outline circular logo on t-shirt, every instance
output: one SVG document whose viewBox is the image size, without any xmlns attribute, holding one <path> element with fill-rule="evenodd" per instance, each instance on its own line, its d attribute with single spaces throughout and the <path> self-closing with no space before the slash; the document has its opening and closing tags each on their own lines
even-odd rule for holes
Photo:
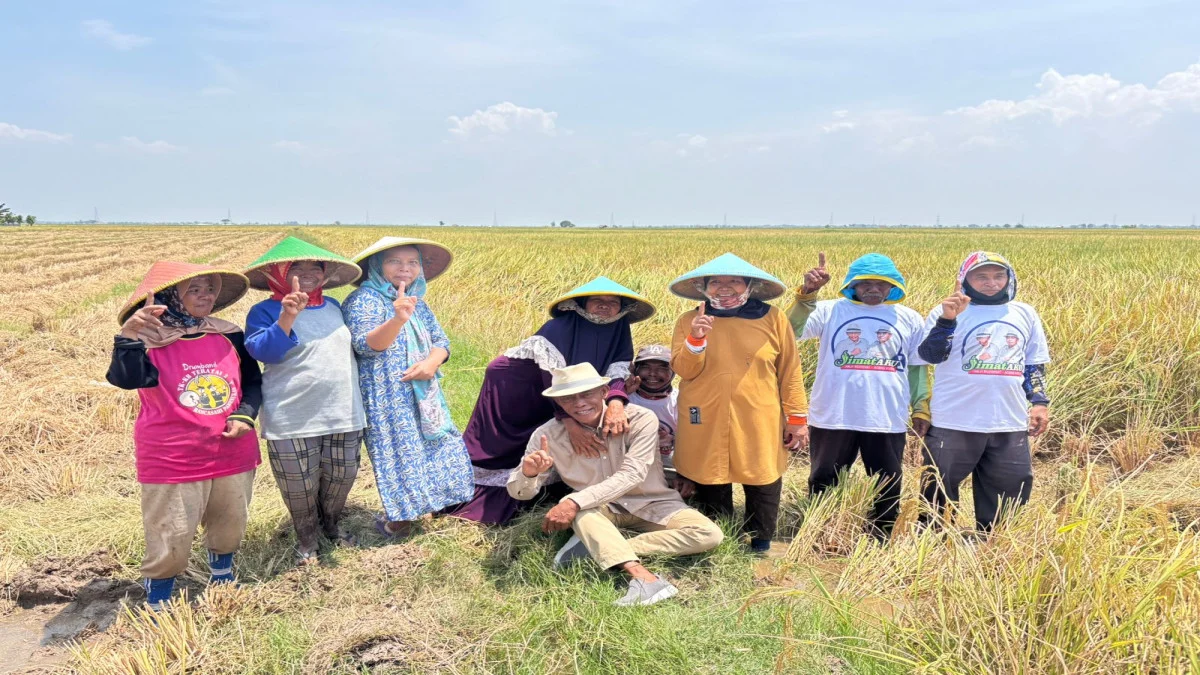
<svg viewBox="0 0 1200 675">
<path fill-rule="evenodd" d="M 194 375 L 184 386 L 178 400 L 181 405 L 201 414 L 210 415 L 221 413 L 231 405 L 232 400 L 230 384 L 220 374 L 209 372 Z"/>
</svg>

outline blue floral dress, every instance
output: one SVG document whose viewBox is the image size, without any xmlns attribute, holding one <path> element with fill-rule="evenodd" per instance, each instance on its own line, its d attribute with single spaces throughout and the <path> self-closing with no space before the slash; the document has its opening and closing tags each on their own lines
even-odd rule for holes
<svg viewBox="0 0 1200 675">
<path fill-rule="evenodd" d="M 402 335 L 385 351 L 377 352 L 365 343 L 367 334 L 394 316 L 394 305 L 377 291 L 363 286 L 350 294 L 343 304 L 343 314 L 352 336 L 352 345 L 357 358 L 360 384 L 368 423 L 365 440 L 386 517 L 391 521 L 407 521 L 470 500 L 474 493 L 474 482 L 469 457 L 460 433 L 454 428 L 435 440 L 428 440 L 421 430 L 413 383 L 400 381 L 408 363 L 407 344 Z M 450 343 L 425 300 L 417 300 L 416 314 L 428 329 L 433 346 L 450 350 Z"/>
</svg>

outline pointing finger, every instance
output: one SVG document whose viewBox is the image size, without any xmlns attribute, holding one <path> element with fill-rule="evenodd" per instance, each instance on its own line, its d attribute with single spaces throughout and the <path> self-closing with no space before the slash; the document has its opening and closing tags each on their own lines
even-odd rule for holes
<svg viewBox="0 0 1200 675">
<path fill-rule="evenodd" d="M 698 316 L 702 317 L 705 316 L 706 308 L 706 304 L 708 303 L 704 303 L 700 305 L 698 312 Z"/>
<path fill-rule="evenodd" d="M 148 308 L 155 304 L 154 299 L 154 292 L 148 292 L 145 299 L 143 307 Z"/>
<path fill-rule="evenodd" d="M 955 291 L 956 294 L 961 294 L 963 291 L 963 282 L 961 279 L 957 281 Z"/>
<path fill-rule="evenodd" d="M 291 276 L 291 289 L 293 293 L 297 293 L 301 291 L 299 277 L 297 276 Z"/>
<path fill-rule="evenodd" d="M 406 296 L 406 283 L 402 281 L 398 283 L 397 289 L 399 296 Z"/>
<path fill-rule="evenodd" d="M 824 251 L 820 251 L 818 255 L 818 268 L 823 269 L 826 265 L 826 259 Z"/>
<path fill-rule="evenodd" d="M 547 436 L 542 435 L 540 439 L 540 448 L 541 452 L 549 453 L 549 445 Z"/>
</svg>

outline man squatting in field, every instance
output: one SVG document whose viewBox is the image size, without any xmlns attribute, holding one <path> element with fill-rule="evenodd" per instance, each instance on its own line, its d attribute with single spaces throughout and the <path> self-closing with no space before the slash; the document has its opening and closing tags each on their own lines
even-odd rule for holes
<svg viewBox="0 0 1200 675">
<path fill-rule="evenodd" d="M 158 612 L 170 598 L 177 576 L 186 570 L 196 529 L 203 523 L 212 584 L 233 582 L 233 556 L 245 533 L 255 471 L 261 459 L 254 423 L 261 401 L 261 375 L 258 363 L 246 352 L 242 328 L 209 315 L 236 302 L 247 290 L 248 280 L 241 274 L 186 263 L 156 262 L 117 316 L 122 327 L 115 339 L 107 380 L 115 386 L 139 392 L 140 410 L 134 426 L 134 445 L 146 547 L 142 570 L 149 608 Z"/>
<path fill-rule="evenodd" d="M 1029 439 L 1046 431 L 1049 421 L 1044 368 L 1051 358 L 1039 313 L 1028 304 L 1015 301 L 1018 280 L 1011 264 L 997 253 L 978 251 L 968 256 L 958 271 L 958 289 L 930 313 L 925 324 L 927 336 L 917 350 L 922 359 L 935 366 L 932 399 L 932 423 L 925 440 L 925 464 L 936 468 L 936 476 L 927 473 L 922 495 L 932 509 L 922 517 L 925 521 L 959 499 L 959 483 L 972 474 L 976 528 L 981 531 L 991 530 L 1005 502 L 1027 503 L 1033 479 Z M 1005 335 L 1004 350 L 990 337 L 985 341 L 978 336 Z M 954 341 L 955 332 L 967 338 Z"/>
<path fill-rule="evenodd" d="M 554 558 L 558 567 L 589 555 L 603 569 L 618 568 L 630 578 L 628 593 L 615 603 L 620 606 L 650 605 L 678 594 L 673 584 L 647 570 L 639 561 L 639 555 L 687 555 L 709 551 L 723 540 L 721 528 L 699 512 L 686 506 L 678 493 L 666 484 L 659 449 L 659 421 L 653 411 L 631 404 L 626 409 L 629 427 L 625 433 L 602 436 L 606 451 L 597 459 L 575 453 L 565 422 L 554 418 L 538 428 L 530 438 L 521 465 L 510 474 L 507 490 L 515 500 L 530 500 L 537 496 L 543 485 L 554 480 L 554 472 L 573 490 L 546 514 L 541 528 L 548 534 L 573 527 L 575 534 Z M 609 379 L 602 376 L 587 362 L 553 370 L 551 386 L 542 393 L 553 400 L 576 422 L 600 435 L 606 413 L 605 400 L 609 392 Z M 618 527 L 642 532 L 627 541 Z"/>
<path fill-rule="evenodd" d="M 817 371 L 810 404 L 810 493 L 817 494 L 838 483 L 839 472 L 849 468 L 860 454 L 868 474 L 878 478 L 880 488 L 870 519 L 871 533 L 884 540 L 889 536 L 898 515 L 901 491 L 902 461 L 911 408 L 912 430 L 922 436 L 929 428 L 929 395 L 925 365 L 915 354 L 924 334 L 919 313 L 900 304 L 905 297 L 905 280 L 890 259 L 877 253 L 867 254 L 851 263 L 840 290 L 841 299 L 816 302 L 817 292 L 830 281 L 822 252 L 817 267 L 807 272 L 802 287 L 798 289 L 788 317 L 799 339 L 818 339 Z M 861 344 L 848 334 L 864 332 L 864 327 L 888 348 L 876 347 L 856 355 L 850 347 Z"/>
</svg>

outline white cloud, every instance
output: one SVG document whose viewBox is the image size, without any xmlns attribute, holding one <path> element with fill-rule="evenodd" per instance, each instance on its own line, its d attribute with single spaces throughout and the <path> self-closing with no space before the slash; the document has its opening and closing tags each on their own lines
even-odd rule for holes
<svg viewBox="0 0 1200 675">
<path fill-rule="evenodd" d="M 202 89 L 200 93 L 204 96 L 224 96 L 236 93 L 232 88 L 221 86 L 209 86 Z"/>
<path fill-rule="evenodd" d="M 83 20 L 82 25 L 84 33 L 105 43 L 110 47 L 119 51 L 127 51 L 144 46 L 152 42 L 151 38 L 128 33 L 121 33 L 108 21 L 99 19 Z"/>
<path fill-rule="evenodd" d="M 479 135 L 500 135 L 523 131 L 555 136 L 559 130 L 556 125 L 558 113 L 537 108 L 525 108 L 507 101 L 490 106 L 485 110 L 477 110 L 472 114 L 465 117 L 451 116 L 447 119 L 453 124 L 448 130 L 452 134 L 464 139 Z"/>
<path fill-rule="evenodd" d="M 985 148 L 993 148 L 1002 145 L 1001 141 L 997 137 L 986 135 L 974 135 L 962 142 L 959 146 L 964 149 Z"/>
<path fill-rule="evenodd" d="M 847 131 L 852 130 L 857 127 L 857 123 L 853 121 L 842 121 L 822 126 L 822 130 L 826 133 L 835 133 L 841 131 Z"/>
<path fill-rule="evenodd" d="M 61 134 L 38 130 L 22 128 L 12 124 L 0 122 L 0 139 L 7 139 L 23 141 L 59 143 L 69 142 L 71 138 L 71 134 Z"/>
<path fill-rule="evenodd" d="M 702 148 L 706 147 L 708 143 L 708 139 L 701 135 L 697 134 L 689 137 L 687 141 L 688 145 L 695 148 Z"/>
<path fill-rule="evenodd" d="M 272 145 L 275 149 L 300 155 L 309 152 L 309 148 L 300 142 L 288 140 L 279 140 Z"/>
<path fill-rule="evenodd" d="M 946 111 L 946 115 L 961 116 L 969 120 L 986 124 L 1002 123 L 1027 117 L 1051 119 L 1055 125 L 1062 125 L 1072 120 L 1092 118 L 1126 118 L 1139 125 L 1153 124 L 1168 112 L 1179 110 L 1200 111 L 1200 62 L 1181 71 L 1168 74 L 1151 87 L 1138 83 L 1125 85 L 1108 74 L 1086 74 L 1062 75 L 1053 69 L 1046 70 L 1036 86 L 1039 92 L 1020 101 L 993 99 L 980 104 Z"/>
<path fill-rule="evenodd" d="M 894 152 L 901 153 L 906 152 L 920 146 L 932 144 L 934 140 L 933 134 L 929 132 L 924 133 L 903 138 L 892 145 L 890 149 Z"/>
<path fill-rule="evenodd" d="M 173 145 L 162 140 L 147 142 L 133 136 L 125 136 L 120 139 L 124 147 L 148 154 L 167 154 L 186 151 L 186 148 Z"/>
</svg>

